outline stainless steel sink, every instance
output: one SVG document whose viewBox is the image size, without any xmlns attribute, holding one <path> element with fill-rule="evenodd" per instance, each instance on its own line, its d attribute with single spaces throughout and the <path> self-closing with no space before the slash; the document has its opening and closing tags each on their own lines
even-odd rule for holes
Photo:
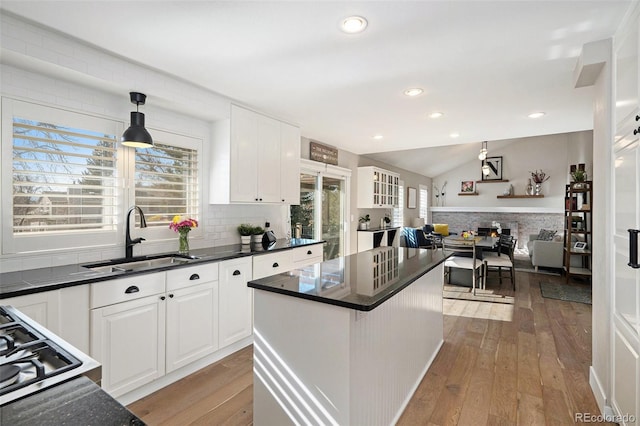
<svg viewBox="0 0 640 426">
<path fill-rule="evenodd" d="M 86 268 L 98 272 L 122 272 L 156 268 L 169 265 L 176 265 L 185 264 L 199 258 L 195 256 L 169 255 L 163 256 L 147 256 L 141 257 L 116 259 L 98 263 L 83 265 Z"/>
</svg>

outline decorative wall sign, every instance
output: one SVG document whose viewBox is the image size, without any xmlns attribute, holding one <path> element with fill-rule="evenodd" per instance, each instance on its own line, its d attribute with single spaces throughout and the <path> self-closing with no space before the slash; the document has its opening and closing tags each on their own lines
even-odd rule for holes
<svg viewBox="0 0 640 426">
<path fill-rule="evenodd" d="M 311 141 L 310 144 L 310 158 L 311 160 L 333 165 L 338 165 L 338 150 L 337 148 L 325 145 Z"/>
<path fill-rule="evenodd" d="M 502 170 L 503 156 L 497 156 L 495 157 L 488 157 L 482 162 L 482 166 L 487 165 L 489 169 L 489 174 L 487 175 L 482 174 L 482 181 L 498 180 L 502 180 Z"/>
<path fill-rule="evenodd" d="M 416 188 L 408 187 L 407 208 L 412 209 L 416 208 L 417 206 L 417 192 Z"/>
</svg>

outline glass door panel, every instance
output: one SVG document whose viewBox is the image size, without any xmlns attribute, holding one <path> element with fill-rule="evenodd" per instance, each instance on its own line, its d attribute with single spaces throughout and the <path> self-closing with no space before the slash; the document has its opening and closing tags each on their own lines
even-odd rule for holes
<svg viewBox="0 0 640 426">
<path fill-rule="evenodd" d="M 322 216 L 321 220 L 322 224 L 322 239 L 326 241 L 324 248 L 324 261 L 329 260 L 344 255 L 343 233 L 344 213 L 344 179 L 328 177 L 323 177 L 322 182 Z"/>
<path fill-rule="evenodd" d="M 291 236 L 298 238 L 305 238 L 312 239 L 316 238 L 314 225 L 315 219 L 315 209 L 316 189 L 318 176 L 316 175 L 301 173 L 300 180 L 300 205 L 291 205 L 291 224 L 292 228 Z"/>
</svg>

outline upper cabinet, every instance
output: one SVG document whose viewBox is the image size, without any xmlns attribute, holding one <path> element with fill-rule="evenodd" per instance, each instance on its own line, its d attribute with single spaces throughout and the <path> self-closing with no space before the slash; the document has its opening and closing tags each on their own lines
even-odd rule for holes
<svg viewBox="0 0 640 426">
<path fill-rule="evenodd" d="M 375 167 L 371 166 L 358 168 L 358 208 L 391 208 L 398 207 L 399 199 L 399 174 Z"/>
<path fill-rule="evenodd" d="M 299 204 L 299 171 L 300 133 L 299 128 L 232 104 L 230 120 L 214 123 L 211 154 L 210 187 L 210 203 L 215 204 L 240 203 L 270 203 Z"/>
</svg>

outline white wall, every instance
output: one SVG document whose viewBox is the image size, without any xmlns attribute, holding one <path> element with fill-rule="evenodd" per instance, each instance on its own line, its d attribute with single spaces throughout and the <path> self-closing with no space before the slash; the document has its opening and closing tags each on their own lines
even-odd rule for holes
<svg viewBox="0 0 640 426">
<path fill-rule="evenodd" d="M 514 139 L 506 146 L 493 150 L 489 141 L 488 146 L 489 156 L 503 156 L 503 179 L 509 179 L 508 183 L 476 183 L 477 196 L 458 196 L 462 181 L 481 180 L 481 161 L 476 159 L 446 173 L 433 177 L 433 184 L 441 187 L 446 180 L 446 189 L 445 206 L 450 207 L 458 206 L 471 207 L 547 207 L 562 210 L 564 206 L 564 196 L 565 184 L 570 181 L 569 168 L 571 164 L 585 163 L 589 177 L 592 176 L 593 153 L 592 142 L 593 138 L 592 131 L 579 132 Z M 543 199 L 497 199 L 497 195 L 502 195 L 509 185 L 513 185 L 514 194 L 524 195 L 531 171 L 542 170 L 551 178 L 542 184 Z M 432 197 L 432 205 L 436 207 L 436 200 Z"/>
</svg>

